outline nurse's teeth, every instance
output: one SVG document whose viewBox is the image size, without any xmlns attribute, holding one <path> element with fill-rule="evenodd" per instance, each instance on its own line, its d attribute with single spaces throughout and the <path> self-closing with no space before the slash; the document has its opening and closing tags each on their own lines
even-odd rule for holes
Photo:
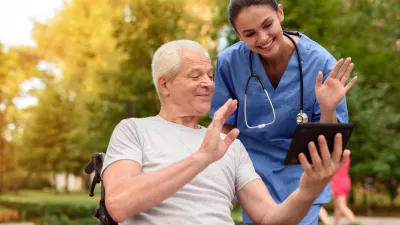
<svg viewBox="0 0 400 225">
<path fill-rule="evenodd" d="M 266 45 L 262 46 L 260 47 L 264 49 L 267 48 L 272 45 L 273 41 L 270 42 Z"/>
</svg>

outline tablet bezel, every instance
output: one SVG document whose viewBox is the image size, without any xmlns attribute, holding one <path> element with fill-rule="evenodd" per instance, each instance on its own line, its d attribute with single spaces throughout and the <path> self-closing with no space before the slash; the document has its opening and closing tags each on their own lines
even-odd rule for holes
<svg viewBox="0 0 400 225">
<path fill-rule="evenodd" d="M 328 143 L 329 151 L 332 152 L 334 139 L 335 134 L 340 133 L 342 134 L 343 146 L 343 150 L 345 149 L 351 137 L 354 126 L 354 124 L 350 123 L 302 123 L 297 125 L 296 129 L 293 136 L 288 152 L 284 161 L 284 165 L 297 165 L 301 162 L 298 160 L 298 156 L 301 152 L 305 153 L 308 160 L 311 164 L 311 159 L 308 148 L 308 142 L 315 141 L 319 154 L 319 148 L 317 140 L 318 136 L 322 133 L 326 138 Z M 306 133 L 306 135 L 303 134 Z"/>
</svg>

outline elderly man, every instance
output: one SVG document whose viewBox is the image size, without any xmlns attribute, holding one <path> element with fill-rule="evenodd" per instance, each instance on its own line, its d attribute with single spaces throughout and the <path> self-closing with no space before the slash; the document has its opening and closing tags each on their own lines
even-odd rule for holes
<svg viewBox="0 0 400 225">
<path fill-rule="evenodd" d="M 240 132 L 235 128 L 226 135 L 220 133 L 227 117 L 237 109 L 237 101 L 230 99 L 216 112 L 213 120 L 207 129 L 198 124 L 198 118 L 209 111 L 211 98 L 214 91 L 213 70 L 207 51 L 198 43 L 186 40 L 180 40 L 167 43 L 160 47 L 154 55 L 152 66 L 153 80 L 161 102 L 161 110 L 157 116 L 145 118 L 132 118 L 121 121 L 115 128 L 108 147 L 102 171 L 106 194 L 106 207 L 114 220 L 125 225 L 159 224 L 196 224 L 225 225 L 234 223 L 231 217 L 232 201 L 235 195 L 253 220 L 259 224 L 296 224 L 306 215 L 314 200 L 328 183 L 333 174 L 347 158 L 350 152 L 345 149 L 342 161 L 342 140 L 340 135 L 335 136 L 335 148 L 331 156 L 325 140 L 322 136 L 318 139 L 321 150 L 321 158 L 318 154 L 314 143 L 309 143 L 309 150 L 312 156 L 313 167 L 302 153 L 299 158 L 305 171 L 301 179 L 299 188 L 281 204 L 275 204 L 266 187 L 255 171 L 247 153 L 240 141 L 235 139 Z"/>
</svg>

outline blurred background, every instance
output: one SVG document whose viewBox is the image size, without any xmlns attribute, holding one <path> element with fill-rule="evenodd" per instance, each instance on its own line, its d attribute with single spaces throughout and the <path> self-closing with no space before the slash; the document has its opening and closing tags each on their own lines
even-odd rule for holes
<svg viewBox="0 0 400 225">
<path fill-rule="evenodd" d="M 0 223 L 27 221 L 42 225 L 99 224 L 92 215 L 100 197 L 98 188 L 94 197 L 89 197 L 89 189 L 92 177 L 82 172 L 94 152 L 105 152 L 112 132 L 118 122 L 127 117 L 143 117 L 155 115 L 159 109 L 158 97 L 153 86 L 151 74 L 151 58 L 156 49 L 165 42 L 177 39 L 190 39 L 202 43 L 210 52 L 214 63 L 219 52 L 238 40 L 228 23 L 226 11 L 229 0 L 12 0 L 0 0 Z M 319 43 L 338 59 L 351 56 L 355 66 L 352 76 L 359 75 L 359 80 L 348 95 L 349 119 L 356 127 L 348 147 L 352 150 L 352 165 L 350 170 L 353 186 L 349 201 L 350 207 L 358 216 L 400 217 L 400 87 L 400 25 L 399 0 L 280 0 L 284 7 L 285 17 L 283 24 L 286 29 L 300 31 Z M 240 224 L 241 216 L 238 204 L 234 203 L 235 209 L 232 214 L 236 222 Z M 201 124 L 206 125 L 210 122 L 205 115 Z M 333 206 L 329 204 L 325 206 L 330 212 Z"/>
</svg>

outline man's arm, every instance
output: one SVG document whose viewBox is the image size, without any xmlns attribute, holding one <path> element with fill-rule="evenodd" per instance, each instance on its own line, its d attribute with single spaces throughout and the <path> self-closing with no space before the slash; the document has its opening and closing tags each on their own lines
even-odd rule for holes
<svg viewBox="0 0 400 225">
<path fill-rule="evenodd" d="M 220 135 L 223 125 L 228 117 L 237 109 L 237 101 L 229 99 L 215 114 L 213 120 L 207 129 L 203 142 L 198 151 L 185 159 L 160 170 L 147 173 L 143 173 L 140 164 L 132 160 L 119 160 L 106 167 L 103 173 L 103 177 L 106 193 L 106 207 L 111 216 L 116 222 L 123 222 L 127 217 L 132 216 L 149 209 L 155 206 L 167 198 L 175 193 L 209 165 L 223 157 L 230 146 L 239 134 L 239 130 L 233 129 L 222 140 Z M 114 148 L 121 148 L 124 146 L 137 146 L 137 143 L 128 143 L 121 142 L 116 136 L 114 146 Z M 135 139 L 129 136 L 124 138 L 125 141 Z M 135 135 L 128 132 L 129 135 Z"/>
<path fill-rule="evenodd" d="M 253 181 L 245 185 L 238 193 L 239 201 L 250 217 L 257 224 L 271 225 L 286 224 L 284 225 L 297 224 L 302 220 L 309 210 L 313 202 L 319 195 L 335 173 L 348 157 L 350 152 L 346 149 L 341 160 L 342 150 L 342 140 L 339 133 L 335 138 L 334 150 L 331 157 L 328 149 L 326 140 L 321 135 L 318 139 L 318 143 L 321 151 L 321 158 L 318 154 L 316 147 L 314 143 L 310 143 L 308 147 L 312 158 L 313 166 L 309 164 L 304 154 L 300 153 L 299 158 L 305 173 L 301 176 L 299 188 L 294 191 L 285 201 L 280 204 L 276 204 L 272 198 L 263 182 L 259 179 Z"/>
<path fill-rule="evenodd" d="M 267 188 L 261 179 L 256 179 L 247 184 L 247 185 L 238 192 L 239 200 L 242 206 L 246 211 L 252 220 L 258 224 L 283 224 L 287 225 L 292 224 L 298 224 L 308 212 L 314 200 L 308 193 L 302 193 L 301 189 L 296 189 L 287 199 L 287 200 L 280 204 L 276 204 L 269 193 Z"/>
<path fill-rule="evenodd" d="M 103 177 L 106 193 L 106 206 L 109 213 L 116 222 L 122 222 L 128 217 L 144 211 L 158 204 L 175 193 L 194 178 L 199 173 L 209 165 L 210 161 L 204 153 L 197 152 L 186 159 L 163 169 L 145 174 L 141 174 L 141 166 L 137 162 L 130 160 L 120 160 L 110 165 L 104 170 Z"/>
</svg>

